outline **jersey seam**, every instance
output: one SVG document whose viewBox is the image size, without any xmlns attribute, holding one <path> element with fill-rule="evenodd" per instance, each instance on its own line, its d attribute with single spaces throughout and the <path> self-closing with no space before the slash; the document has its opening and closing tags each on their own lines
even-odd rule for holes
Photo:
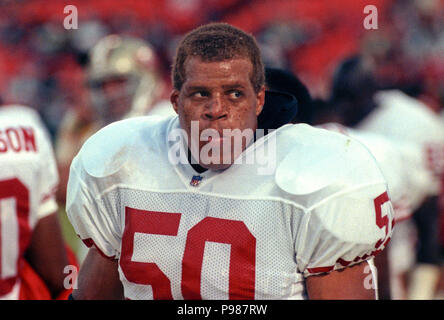
<svg viewBox="0 0 444 320">
<path fill-rule="evenodd" d="M 114 191 L 115 189 L 122 188 L 135 190 L 140 191 L 152 192 L 157 193 L 189 193 L 201 195 L 206 196 L 217 197 L 226 199 L 245 200 L 268 201 L 279 201 L 284 202 L 304 211 L 305 213 L 307 210 L 307 208 L 292 201 L 284 198 L 276 197 L 248 197 L 232 196 L 228 196 L 220 194 L 216 194 L 208 192 L 197 191 L 191 192 L 188 190 L 184 190 L 180 189 L 176 190 L 169 190 L 163 191 L 148 189 L 140 189 L 142 188 L 135 189 L 129 185 L 123 184 L 117 184 L 113 186 L 106 189 L 97 196 L 96 199 L 102 198 L 107 193 Z"/>
</svg>

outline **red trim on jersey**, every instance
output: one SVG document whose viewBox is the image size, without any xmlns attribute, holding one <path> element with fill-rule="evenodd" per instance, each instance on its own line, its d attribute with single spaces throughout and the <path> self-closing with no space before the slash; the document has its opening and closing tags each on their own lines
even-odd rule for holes
<svg viewBox="0 0 444 320">
<path fill-rule="evenodd" d="M 307 268 L 307 271 L 310 273 L 324 273 L 332 271 L 334 268 L 334 266 L 330 266 L 326 267 L 321 267 L 311 268 Z"/>
<path fill-rule="evenodd" d="M 340 258 L 336 261 L 339 263 L 343 266 L 345 267 L 349 265 L 351 262 L 352 261 L 348 261 L 341 259 L 343 258 Z"/>
<path fill-rule="evenodd" d="M 382 251 L 383 250 L 374 250 L 369 254 L 365 254 L 361 257 L 359 257 L 359 256 L 354 259 L 350 261 L 345 260 L 341 258 L 340 258 L 335 262 L 345 267 L 349 266 L 352 262 L 356 263 L 361 262 L 367 260 L 372 257 L 374 257 Z M 324 273 L 332 271 L 334 268 L 335 265 L 331 266 L 324 267 L 308 268 L 306 270 L 310 273 Z M 391 239 L 389 236 L 384 243 L 383 242 L 384 247 L 388 244 Z"/>
<path fill-rule="evenodd" d="M 83 239 L 78 235 L 79 237 L 85 245 L 89 248 L 91 248 L 94 244 L 94 246 L 102 256 L 108 259 L 113 261 L 116 260 L 116 256 L 108 256 L 105 254 L 103 252 L 95 243 L 92 238 L 89 238 Z"/>
</svg>

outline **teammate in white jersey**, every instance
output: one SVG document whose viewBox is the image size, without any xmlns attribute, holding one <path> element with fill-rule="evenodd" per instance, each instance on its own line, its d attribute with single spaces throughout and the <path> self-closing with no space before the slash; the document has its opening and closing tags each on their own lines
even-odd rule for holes
<svg viewBox="0 0 444 320">
<path fill-rule="evenodd" d="M 35 111 L 23 106 L 9 105 L 0 107 L 0 291 L 0 299 L 49 299 L 56 297 L 66 291 L 63 285 L 65 275 L 63 271 L 68 264 L 68 259 L 56 214 L 57 205 L 54 194 L 58 184 L 58 175 L 51 144 L 48 134 Z M 42 279 L 46 286 L 40 286 Z"/>
<path fill-rule="evenodd" d="M 438 228 L 439 224 L 438 196 L 441 191 L 441 179 L 444 167 L 441 155 L 444 148 L 444 130 L 437 117 L 426 105 L 398 90 L 379 90 L 372 74 L 372 67 L 367 60 L 361 57 L 354 57 L 345 61 L 338 70 L 333 84 L 332 101 L 340 113 L 345 125 L 353 127 L 357 129 L 380 134 L 391 140 L 404 155 L 404 164 L 408 166 L 407 184 L 411 191 L 409 196 L 418 233 L 418 240 L 417 257 L 418 267 L 413 276 L 410 297 L 414 299 L 432 299 L 439 276 L 440 255 L 439 250 Z"/>
<path fill-rule="evenodd" d="M 367 261 L 384 249 L 392 233 L 393 209 L 387 193 L 386 181 L 368 150 L 358 142 L 339 134 L 303 125 L 286 125 L 264 136 L 247 134 L 239 145 L 226 143 L 235 141 L 240 133 L 255 131 L 264 102 L 264 74 L 259 50 L 253 37 L 227 24 L 209 24 L 191 31 L 178 46 L 173 72 L 174 89 L 170 98 L 179 117 L 166 118 L 144 117 L 125 120 L 109 125 L 88 139 L 71 165 L 67 199 L 68 216 L 80 237 L 91 247 L 80 271 L 78 289 L 72 293 L 75 299 L 375 299 L 375 291 L 372 285 L 372 273 Z"/>
<path fill-rule="evenodd" d="M 359 131 L 345 127 L 338 123 L 329 122 L 334 121 L 342 122 L 341 120 L 329 104 L 318 99 L 313 100 L 307 88 L 291 71 L 275 68 L 266 68 L 266 77 L 267 87 L 275 91 L 284 92 L 294 95 L 298 102 L 298 112 L 296 117 L 292 119 L 292 123 L 307 123 L 340 133 L 357 140 L 365 145 L 375 158 L 388 184 L 388 193 L 393 204 L 396 222 L 405 221 L 411 214 L 410 204 L 408 195 L 412 191 L 405 182 L 406 173 L 400 153 L 396 146 L 387 139 L 377 134 Z M 375 264 L 377 268 L 379 296 L 380 299 L 390 299 L 394 296 L 399 297 L 398 290 L 392 289 L 401 287 L 398 275 L 412 263 L 413 254 L 408 255 L 404 254 L 413 247 L 403 239 L 399 240 L 399 231 L 396 227 L 388 248 L 375 258 Z M 266 103 L 263 109 L 271 112 L 277 109 L 273 106 Z M 399 250 L 400 246 L 393 246 L 394 242 L 403 244 L 402 249 L 407 248 L 407 250 Z M 402 260 L 398 256 L 399 252 L 403 254 Z"/>
<path fill-rule="evenodd" d="M 412 208 L 411 194 L 415 194 L 415 185 L 409 185 L 405 177 L 408 173 L 407 169 L 409 166 L 404 163 L 405 158 L 394 143 L 381 135 L 370 132 L 348 128 L 336 123 L 327 123 L 320 126 L 325 129 L 342 133 L 355 139 L 364 144 L 370 151 L 375 158 L 388 184 L 388 193 L 393 204 L 396 227 L 394 231 L 388 248 L 383 252 L 389 255 L 383 259 L 383 254 L 378 256 L 375 262 L 378 269 L 379 280 L 379 289 L 384 291 L 381 296 L 385 299 L 406 299 L 407 295 L 407 290 L 405 282 L 405 277 L 414 265 L 415 261 L 415 237 L 410 236 L 414 233 L 414 228 L 410 220 L 413 213 Z M 416 171 L 409 173 L 416 174 Z"/>
</svg>

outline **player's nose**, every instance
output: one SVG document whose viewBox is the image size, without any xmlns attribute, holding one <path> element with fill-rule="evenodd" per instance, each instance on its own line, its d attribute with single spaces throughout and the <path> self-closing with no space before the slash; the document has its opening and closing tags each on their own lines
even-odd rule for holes
<svg viewBox="0 0 444 320">
<path fill-rule="evenodd" d="M 215 94 L 208 102 L 207 106 L 205 110 L 204 115 L 207 120 L 216 120 L 225 119 L 227 116 L 227 112 L 226 103 L 224 100 L 222 95 L 218 94 Z"/>
</svg>

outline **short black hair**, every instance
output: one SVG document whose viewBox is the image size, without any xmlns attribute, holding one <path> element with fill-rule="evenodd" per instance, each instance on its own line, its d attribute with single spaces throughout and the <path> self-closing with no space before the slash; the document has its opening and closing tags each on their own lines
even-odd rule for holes
<svg viewBox="0 0 444 320">
<path fill-rule="evenodd" d="M 173 85 L 176 90 L 180 90 L 185 80 L 185 63 L 189 57 L 199 57 L 204 61 L 221 61 L 238 57 L 245 57 L 251 60 L 253 70 L 250 79 L 256 93 L 260 91 L 265 82 L 264 68 L 259 47 L 254 37 L 240 29 L 226 23 L 211 23 L 199 27 L 186 34 L 176 50 L 172 71 L 172 79 Z"/>
</svg>

